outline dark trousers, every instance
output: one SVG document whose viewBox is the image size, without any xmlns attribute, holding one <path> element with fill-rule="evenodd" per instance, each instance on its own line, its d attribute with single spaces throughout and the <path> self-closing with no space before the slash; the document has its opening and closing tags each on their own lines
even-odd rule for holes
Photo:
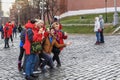
<svg viewBox="0 0 120 80">
<path fill-rule="evenodd" d="M 102 30 L 100 33 L 100 42 L 104 43 L 104 40 L 103 29 Z"/>
<path fill-rule="evenodd" d="M 61 64 L 59 56 L 60 52 L 59 53 L 55 53 L 54 51 L 53 55 L 54 53 L 53 60 L 54 61 L 58 62 L 56 63 L 58 64 L 62 65 Z"/>
<path fill-rule="evenodd" d="M 5 46 L 3 47 L 8 48 L 9 48 L 9 38 L 5 38 Z"/>
<path fill-rule="evenodd" d="M 22 61 L 23 55 L 24 55 L 24 51 L 25 51 L 23 47 L 20 47 L 20 52 L 19 56 L 18 61 Z"/>
<path fill-rule="evenodd" d="M 11 42 L 13 42 L 13 38 L 11 34 L 10 36 Z"/>
<path fill-rule="evenodd" d="M 40 63 L 41 66 L 39 67 L 43 70 L 44 70 L 46 65 L 47 65 L 51 68 L 55 67 L 54 66 L 53 61 L 51 55 L 50 55 L 46 53 L 43 53 L 39 54 L 39 56 L 41 65 Z"/>
</svg>

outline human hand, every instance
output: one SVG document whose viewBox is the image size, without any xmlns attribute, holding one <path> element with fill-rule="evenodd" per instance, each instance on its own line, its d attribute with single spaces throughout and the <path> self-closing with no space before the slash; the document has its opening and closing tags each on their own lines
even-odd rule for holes
<svg viewBox="0 0 120 80">
<path fill-rule="evenodd" d="M 72 44 L 72 42 L 67 42 L 66 45 L 68 46 Z"/>
</svg>

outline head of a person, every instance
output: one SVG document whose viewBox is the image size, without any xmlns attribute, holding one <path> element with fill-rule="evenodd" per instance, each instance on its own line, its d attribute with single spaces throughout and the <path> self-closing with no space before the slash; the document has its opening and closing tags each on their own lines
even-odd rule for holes
<svg viewBox="0 0 120 80">
<path fill-rule="evenodd" d="M 95 21 L 99 21 L 99 17 L 95 17 Z"/>
<path fill-rule="evenodd" d="M 11 25 L 12 24 L 11 21 L 8 21 L 8 24 Z"/>
<path fill-rule="evenodd" d="M 99 15 L 99 18 L 102 19 L 104 17 L 101 15 Z"/>
<path fill-rule="evenodd" d="M 52 28 L 56 29 L 54 30 L 59 30 L 59 28 L 60 24 L 58 22 L 54 22 L 52 25 Z"/>
<path fill-rule="evenodd" d="M 54 21 L 55 22 L 59 21 L 58 20 L 55 16 Z"/>
<path fill-rule="evenodd" d="M 43 28 L 44 26 L 44 21 L 42 20 L 36 19 L 37 22 L 35 23 L 38 28 Z"/>
<path fill-rule="evenodd" d="M 53 27 L 51 27 L 49 32 L 50 32 L 51 35 L 54 35 L 55 31 Z"/>
</svg>

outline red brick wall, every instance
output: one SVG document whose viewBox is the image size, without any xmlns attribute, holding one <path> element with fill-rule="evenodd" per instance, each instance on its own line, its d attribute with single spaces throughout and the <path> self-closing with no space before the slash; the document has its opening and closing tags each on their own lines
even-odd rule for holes
<svg viewBox="0 0 120 80">
<path fill-rule="evenodd" d="M 105 6 L 105 0 L 66 0 L 68 1 L 67 4 L 68 2 L 67 7 L 68 12 L 69 11 L 78 10 L 91 9 L 100 8 L 104 8 Z M 107 7 L 114 7 L 114 0 L 107 0 Z M 120 8 L 120 0 L 116 0 L 117 2 L 117 6 L 119 6 Z"/>
</svg>

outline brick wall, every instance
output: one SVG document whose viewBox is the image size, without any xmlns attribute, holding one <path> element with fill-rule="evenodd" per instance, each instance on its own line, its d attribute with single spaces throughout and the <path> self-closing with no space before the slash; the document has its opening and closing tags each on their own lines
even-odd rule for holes
<svg viewBox="0 0 120 80">
<path fill-rule="evenodd" d="M 105 0 L 67 0 L 67 4 L 68 2 L 67 7 L 68 12 L 69 11 L 80 10 L 91 9 L 100 8 L 104 8 L 105 6 Z M 107 0 L 107 7 L 114 7 L 114 0 Z M 120 0 L 116 0 L 117 2 L 117 6 L 119 6 L 120 8 Z"/>
</svg>

